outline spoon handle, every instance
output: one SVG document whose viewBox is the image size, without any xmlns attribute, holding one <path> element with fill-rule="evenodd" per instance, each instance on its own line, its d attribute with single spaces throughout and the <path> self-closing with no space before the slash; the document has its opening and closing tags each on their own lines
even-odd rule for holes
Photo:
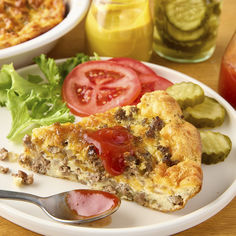
<svg viewBox="0 0 236 236">
<path fill-rule="evenodd" d="M 26 201 L 37 204 L 37 205 L 41 205 L 40 200 L 39 202 L 40 197 L 38 197 L 38 196 L 26 193 L 16 192 L 14 191 L 0 190 L 0 199 L 6 199 L 19 200 Z"/>
</svg>

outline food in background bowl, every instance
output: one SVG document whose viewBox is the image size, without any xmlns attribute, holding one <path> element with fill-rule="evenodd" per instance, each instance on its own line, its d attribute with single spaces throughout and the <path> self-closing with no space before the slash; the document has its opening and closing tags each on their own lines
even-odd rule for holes
<svg viewBox="0 0 236 236">
<path fill-rule="evenodd" d="M 86 13 L 89 6 L 90 0 L 63 0 L 66 7 L 66 15 L 62 21 L 46 32 L 42 33 L 42 34 L 35 37 L 30 40 L 20 43 L 10 47 L 0 49 L 0 65 L 14 63 L 14 68 L 18 68 L 24 66 L 28 64 L 33 63 L 33 58 L 43 53 L 45 54 L 49 52 L 57 42 L 57 40 L 66 34 L 70 31 L 82 20 Z M 12 4 L 19 4 L 21 0 L 14 1 L 12 0 L 7 2 L 12 2 Z M 3 11 L 0 10 L 0 18 Z M 0 6 L 4 2 L 1 0 Z M 29 0 L 27 1 L 36 1 L 36 0 Z M 0 24 L 0 32 L 2 28 Z M 37 2 L 43 1 L 42 0 L 38 0 Z M 54 0 L 55 3 L 59 0 Z"/>
<path fill-rule="evenodd" d="M 3 0 L 0 4 L 0 49 L 1 49 L 13 46 L 29 40 L 41 34 L 46 32 L 58 24 L 62 21 L 65 15 L 65 5 L 63 0 L 12 0 Z"/>
</svg>

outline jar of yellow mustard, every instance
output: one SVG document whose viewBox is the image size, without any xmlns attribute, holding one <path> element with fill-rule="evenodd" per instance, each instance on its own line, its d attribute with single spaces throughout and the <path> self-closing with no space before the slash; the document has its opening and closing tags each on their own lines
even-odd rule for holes
<svg viewBox="0 0 236 236">
<path fill-rule="evenodd" d="M 140 60 L 148 61 L 151 55 L 152 51 L 153 25 L 149 5 L 149 0 L 93 0 L 87 16 L 85 26 L 88 52 L 92 54 L 96 53 L 100 56 L 119 57 L 128 57 Z"/>
</svg>

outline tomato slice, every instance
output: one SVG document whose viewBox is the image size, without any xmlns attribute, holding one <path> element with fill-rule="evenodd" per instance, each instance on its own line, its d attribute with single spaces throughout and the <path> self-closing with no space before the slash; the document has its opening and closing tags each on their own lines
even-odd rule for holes
<svg viewBox="0 0 236 236">
<path fill-rule="evenodd" d="M 81 64 L 74 68 L 65 79 L 62 88 L 62 95 L 72 113 L 81 116 L 87 116 L 92 114 L 104 112 L 117 106 L 122 106 L 131 104 L 138 96 L 141 91 L 141 86 L 136 72 L 129 67 L 112 62 L 106 61 L 90 61 Z"/>
<path fill-rule="evenodd" d="M 139 95 L 136 99 L 132 104 L 133 105 L 135 105 L 139 103 L 141 98 L 145 93 L 150 92 L 157 90 L 164 90 L 170 86 L 174 84 L 173 83 L 159 76 L 148 75 L 144 75 L 142 74 L 138 76 L 141 83 L 141 91 Z"/>
<path fill-rule="evenodd" d="M 162 77 L 157 75 L 153 70 L 141 62 L 134 59 L 128 58 L 113 58 L 108 60 L 111 61 L 115 62 L 119 64 L 128 66 L 137 72 L 141 85 L 142 88 L 140 93 L 136 100 L 131 105 L 135 105 L 139 103 L 142 96 L 147 92 L 151 92 L 157 90 L 164 90 L 170 86 L 174 84 L 173 83 Z"/>
<path fill-rule="evenodd" d="M 135 70 L 138 74 L 149 74 L 156 75 L 156 73 L 150 68 L 141 62 L 131 58 L 111 58 L 113 59 L 109 59 L 109 61 L 112 61 L 122 65 L 128 66 Z"/>
</svg>

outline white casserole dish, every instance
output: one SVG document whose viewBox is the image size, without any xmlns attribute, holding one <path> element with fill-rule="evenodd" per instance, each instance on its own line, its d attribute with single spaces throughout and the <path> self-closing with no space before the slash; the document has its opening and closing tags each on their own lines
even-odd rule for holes
<svg viewBox="0 0 236 236">
<path fill-rule="evenodd" d="M 67 7 L 68 11 L 66 16 L 62 22 L 47 32 L 37 37 L 30 40 L 14 46 L 4 49 L 0 49 L 0 66 L 6 64 L 13 63 L 15 68 L 18 68 L 25 65 L 33 63 L 32 59 L 36 56 L 40 55 L 42 53 L 46 53 L 50 51 L 55 45 L 58 39 L 63 36 L 71 30 L 82 20 L 86 13 L 89 6 L 90 0 L 65 0 Z"/>
</svg>

